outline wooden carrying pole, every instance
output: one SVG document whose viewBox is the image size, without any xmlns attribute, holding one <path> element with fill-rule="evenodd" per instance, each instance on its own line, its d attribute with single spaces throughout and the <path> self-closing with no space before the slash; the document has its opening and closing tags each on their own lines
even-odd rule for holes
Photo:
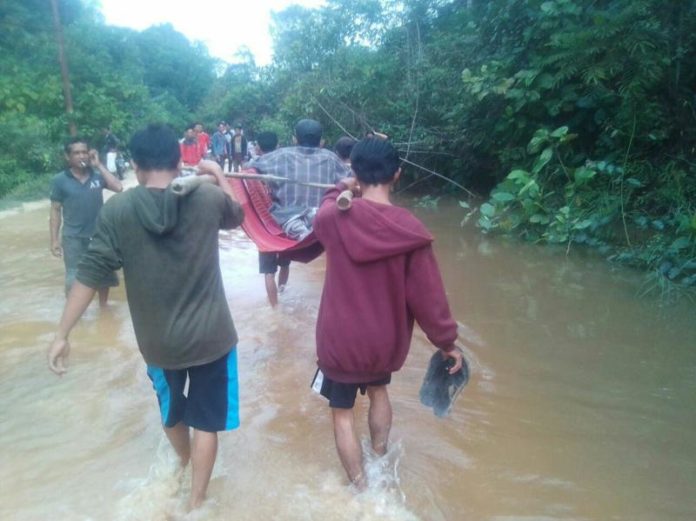
<svg viewBox="0 0 696 521">
<path fill-rule="evenodd" d="M 175 178 L 171 184 L 172 191 L 178 195 L 185 195 L 201 184 L 208 183 L 216 184 L 216 178 L 210 174 L 205 174 L 201 175 L 193 175 Z M 224 176 L 228 178 L 254 180 L 264 182 L 292 182 L 300 185 L 326 189 L 335 187 L 330 184 L 304 182 L 294 181 L 284 177 L 269 175 L 248 174 L 234 173 L 228 173 Z M 352 204 L 353 193 L 349 190 L 345 190 L 337 197 L 337 205 L 339 209 L 344 211 L 350 208 Z M 193 169 L 187 169 L 189 172 Z"/>
</svg>

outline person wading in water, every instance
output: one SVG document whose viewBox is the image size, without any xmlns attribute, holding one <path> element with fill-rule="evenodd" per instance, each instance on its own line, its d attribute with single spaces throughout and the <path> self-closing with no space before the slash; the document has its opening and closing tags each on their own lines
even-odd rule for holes
<svg viewBox="0 0 696 521">
<path fill-rule="evenodd" d="M 218 432 L 238 428 L 239 421 L 236 332 L 225 297 L 219 263 L 218 231 L 241 225 L 243 214 L 219 165 L 213 161 L 201 161 L 198 166 L 200 174 L 212 174 L 218 185 L 203 184 L 184 196 L 177 196 L 170 188 L 171 181 L 179 175 L 180 149 L 174 132 L 166 126 L 151 125 L 133 135 L 129 146 L 139 186 L 113 197 L 104 205 L 93 240 L 79 265 L 75 283 L 68 297 L 55 337 L 48 350 L 48 367 L 59 376 L 66 372 L 65 361 L 70 351 L 69 334 L 87 307 L 99 282 L 111 271 L 123 267 L 129 307 L 138 345 L 147 365 L 147 373 L 157 394 L 164 431 L 184 466 L 192 462 L 192 482 L 189 503 L 191 508 L 198 507 L 204 499 L 217 454 Z M 188 382 L 188 394 L 183 393 Z"/>
<path fill-rule="evenodd" d="M 433 238 L 423 224 L 407 210 L 392 205 L 389 198 L 390 189 L 400 175 L 398 151 L 386 140 L 372 138 L 357 142 L 351 153 L 352 168 L 357 178 L 347 178 L 326 193 L 314 222 L 315 234 L 326 250 L 327 266 L 316 329 L 318 369 L 311 387 L 329 400 L 338 455 L 351 483 L 361 490 L 367 486 L 362 461 L 362 450 L 356 433 L 353 409 L 358 390 L 369 397 L 368 423 L 372 448 L 379 455 L 386 454 L 392 419 L 392 409 L 387 390 L 392 373 L 401 369 L 409 350 L 414 321 L 418 322 L 430 341 L 440 349 L 443 357 L 452 359 L 451 375 L 462 367 L 462 354 L 455 346 L 458 325 L 452 318 L 438 267 L 431 245 Z M 362 191 L 362 197 L 353 199 L 350 209 L 340 210 L 335 202 L 343 190 Z"/>
</svg>

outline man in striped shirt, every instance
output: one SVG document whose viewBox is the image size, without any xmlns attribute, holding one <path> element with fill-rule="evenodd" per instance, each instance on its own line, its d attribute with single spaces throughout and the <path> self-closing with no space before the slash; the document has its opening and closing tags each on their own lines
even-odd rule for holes
<svg viewBox="0 0 696 521">
<path fill-rule="evenodd" d="M 296 146 L 281 148 L 259 157 L 249 165 L 262 174 L 269 174 L 288 178 L 289 182 L 269 184 L 274 203 L 270 209 L 272 215 L 289 237 L 300 240 L 311 232 L 311 223 L 324 193 L 323 189 L 306 185 L 300 183 L 318 183 L 331 185 L 350 174 L 350 170 L 343 164 L 335 153 L 320 147 L 322 135 L 322 128 L 319 122 L 309 119 L 301 119 L 295 127 L 295 136 Z"/>
</svg>

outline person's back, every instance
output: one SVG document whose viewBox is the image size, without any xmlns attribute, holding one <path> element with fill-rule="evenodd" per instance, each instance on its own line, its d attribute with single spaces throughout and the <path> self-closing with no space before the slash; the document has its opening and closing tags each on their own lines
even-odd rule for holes
<svg viewBox="0 0 696 521">
<path fill-rule="evenodd" d="M 252 165 L 261 173 L 288 178 L 291 182 L 271 184 L 272 195 L 276 204 L 271 210 L 272 215 L 288 235 L 295 238 L 300 238 L 311 230 L 311 222 L 323 195 L 322 189 L 307 185 L 307 183 L 332 184 L 349 174 L 349 170 L 333 152 L 319 147 L 321 141 L 322 127 L 317 121 L 304 119 L 298 122 L 295 129 L 295 138 L 298 146 L 281 148 L 257 158 Z"/>
<path fill-rule="evenodd" d="M 454 359 L 453 373 L 462 366 L 461 355 L 454 345 L 457 335 L 457 325 L 451 316 L 440 274 L 431 246 L 432 238 L 424 226 L 409 211 L 391 205 L 388 193 L 400 174 L 398 153 L 387 140 L 367 139 L 356 144 L 351 155 L 352 168 L 358 178 L 345 179 L 327 193 L 314 222 L 315 234 L 326 250 L 326 274 L 316 326 L 317 360 L 318 369 L 311 387 L 328 399 L 332 414 L 336 447 L 349 480 L 360 490 L 367 485 L 362 466 L 362 449 L 356 435 L 353 409 L 358 390 L 369 397 L 368 423 L 372 448 L 379 456 L 386 453 L 392 418 L 392 410 L 387 390 L 392 373 L 401 369 L 409 350 L 414 320 L 418 322 L 432 343 L 441 349 L 443 356 Z M 340 210 L 335 202 L 339 193 L 347 189 L 362 193 L 362 198 L 354 198 L 350 209 Z"/>
<path fill-rule="evenodd" d="M 89 262 L 94 258 L 99 258 L 98 266 L 122 264 L 129 306 L 140 348 L 148 363 L 169 368 L 185 367 L 205 363 L 218 357 L 236 343 L 236 335 L 224 294 L 219 266 L 218 233 L 220 228 L 232 228 L 242 221 L 241 208 L 221 221 L 225 214 L 226 196 L 213 185 L 203 185 L 182 198 L 168 189 L 155 189 L 138 186 L 110 199 L 104 206 L 102 220 L 109 225 L 98 230 L 79 272 L 83 282 L 97 281 L 102 274 Z"/>
<path fill-rule="evenodd" d="M 174 194 L 170 183 L 179 175 L 180 149 L 173 131 L 164 125 L 151 125 L 132 136 L 130 147 L 139 186 L 110 199 L 103 207 L 94 237 L 79 264 L 75 284 L 69 295 L 54 339 L 48 353 L 49 368 L 59 375 L 66 372 L 64 362 L 71 348 L 67 337 L 86 308 L 101 280 L 112 270 L 123 267 L 129 307 L 139 348 L 147 365 L 147 374 L 157 395 L 164 432 L 179 457 L 182 467 L 192 462 L 189 506 L 199 507 L 205 497 L 217 450 L 218 432 L 238 428 L 237 336 L 224 293 L 218 258 L 218 230 L 234 228 L 242 222 L 243 212 L 219 166 L 211 161 L 200 161 L 200 173 L 212 174 L 218 186 L 203 184 L 184 196 Z"/>
<path fill-rule="evenodd" d="M 327 255 L 327 271 L 317 323 L 317 341 L 319 366 L 325 374 L 339 381 L 349 381 L 355 378 L 378 379 L 401 368 L 409 349 L 414 319 L 418 320 L 431 342 L 441 348 L 449 347 L 457 336 L 456 323 L 452 320 L 437 264 L 431 247 L 432 237 L 423 224 L 406 209 L 391 205 L 388 200 L 376 201 L 365 198 L 354 198 L 350 210 L 340 211 L 334 202 L 338 192 L 334 189 L 328 193 L 315 219 L 315 234 L 324 247 Z M 351 321 L 341 320 L 350 315 Z"/>
</svg>

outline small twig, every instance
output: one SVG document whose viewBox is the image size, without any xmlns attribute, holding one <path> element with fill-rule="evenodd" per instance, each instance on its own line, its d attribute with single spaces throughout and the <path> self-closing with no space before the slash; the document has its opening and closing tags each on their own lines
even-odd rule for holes
<svg viewBox="0 0 696 521">
<path fill-rule="evenodd" d="M 627 244 L 630 248 L 632 246 L 630 240 L 628 233 L 624 207 L 624 199 L 623 195 L 624 191 L 624 180 L 629 154 L 635 134 L 637 117 L 636 115 L 636 111 L 634 110 L 633 126 L 623 164 L 620 185 L 620 204 L 623 227 L 624 232 Z"/>
<path fill-rule="evenodd" d="M 404 188 L 400 189 L 396 192 L 397 194 L 405 191 L 422 182 L 426 180 L 431 177 L 432 177 L 433 174 L 428 174 L 428 175 L 417 180 L 413 182 Z"/>
</svg>

